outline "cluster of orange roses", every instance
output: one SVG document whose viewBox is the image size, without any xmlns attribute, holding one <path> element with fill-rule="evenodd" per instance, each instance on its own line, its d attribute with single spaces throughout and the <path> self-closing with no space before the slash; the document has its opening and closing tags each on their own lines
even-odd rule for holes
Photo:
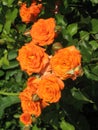
<svg viewBox="0 0 98 130">
<path fill-rule="evenodd" d="M 21 101 L 21 105 L 23 113 L 22 113 L 20 117 L 20 121 L 24 123 L 26 125 L 30 125 L 32 122 L 32 118 L 40 116 L 41 112 L 44 108 L 48 106 L 52 103 L 54 103 L 58 102 L 61 97 L 61 92 L 64 88 L 64 84 L 63 80 L 70 78 L 73 80 L 77 78 L 81 73 L 81 55 L 79 51 L 75 46 L 71 46 L 57 50 L 54 54 L 49 55 L 47 52 L 47 49 L 44 48 L 50 46 L 50 44 L 53 44 L 55 38 L 56 32 L 56 22 L 54 18 L 49 18 L 47 19 L 38 19 L 32 26 L 30 33 L 32 40 L 30 43 L 27 43 L 19 49 L 17 60 L 18 60 L 20 64 L 21 70 L 25 71 L 29 76 L 28 80 L 27 81 L 27 86 L 21 93 L 20 91 L 19 97 Z M 28 17 L 28 12 L 29 11 L 25 12 L 24 17 L 22 15 L 22 21 L 28 22 L 32 19 L 28 19 L 32 16 Z M 20 15 L 22 10 L 25 8 L 25 4 L 23 4 L 23 9 L 22 8 L 21 6 L 20 11 Z M 32 3 L 28 10 L 30 10 L 31 7 L 33 11 L 33 5 Z M 38 6 L 39 9 L 39 5 L 35 5 Z M 24 18 L 29 18 L 27 19 Z"/>
</svg>

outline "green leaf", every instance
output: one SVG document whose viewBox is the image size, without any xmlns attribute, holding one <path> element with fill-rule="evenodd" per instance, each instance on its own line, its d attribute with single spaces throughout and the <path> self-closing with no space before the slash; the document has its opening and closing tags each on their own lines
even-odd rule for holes
<svg viewBox="0 0 98 130">
<path fill-rule="evenodd" d="M 3 26 L 4 25 L 0 24 L 0 33 L 2 30 Z"/>
<path fill-rule="evenodd" d="M 8 70 L 7 72 L 6 70 L 6 75 L 5 79 L 7 80 L 11 79 L 9 78 L 11 77 L 17 73 L 17 70 Z"/>
<path fill-rule="evenodd" d="M 17 97 L 19 96 L 6 96 L 8 97 L 4 97 L 0 98 L 0 119 L 4 113 L 5 108 L 10 107 L 10 106 L 20 102 L 19 98 Z"/>
<path fill-rule="evenodd" d="M 95 18 L 91 20 L 92 29 L 93 33 L 98 33 L 98 19 L 95 19 Z"/>
<path fill-rule="evenodd" d="M 92 49 L 90 45 L 86 42 L 85 41 L 81 41 L 80 47 L 81 46 L 80 48 L 82 56 L 84 62 L 90 62 L 92 57 Z"/>
<path fill-rule="evenodd" d="M 98 49 L 98 43 L 94 40 L 90 41 L 89 43 L 92 47 L 93 51 L 94 50 Z"/>
<path fill-rule="evenodd" d="M 19 63 L 15 60 L 16 61 L 11 61 L 10 60 L 9 65 L 5 65 L 1 67 L 5 70 L 10 69 L 12 69 L 18 67 Z"/>
<path fill-rule="evenodd" d="M 71 23 L 73 24 L 69 24 L 67 27 L 68 33 L 72 36 L 76 34 L 78 29 L 78 24 L 76 23 Z"/>
<path fill-rule="evenodd" d="M 10 20 L 6 20 L 6 22 L 4 26 L 4 30 L 3 28 L 4 33 L 8 34 L 10 31 L 11 25 L 11 21 Z"/>
<path fill-rule="evenodd" d="M 78 89 L 74 87 L 71 89 L 71 91 L 72 95 L 75 99 L 88 102 L 93 103 L 93 101 L 89 99 Z"/>
<path fill-rule="evenodd" d="M 96 35 L 95 33 L 95 38 L 97 42 L 98 39 L 98 32 Z"/>
<path fill-rule="evenodd" d="M 92 67 L 92 72 L 97 75 L 98 75 L 98 63 L 93 69 Z"/>
<path fill-rule="evenodd" d="M 15 0 L 2 0 L 3 5 L 5 5 L 9 7 L 11 6 L 14 1 Z"/>
<path fill-rule="evenodd" d="M 21 70 L 19 71 L 17 71 L 17 73 L 15 77 L 16 81 L 17 82 L 21 82 L 23 80 L 22 77 L 23 74 Z"/>
<path fill-rule="evenodd" d="M 10 17 L 12 24 L 17 16 L 18 10 L 19 9 L 15 8 L 11 11 L 11 15 Z"/>
<path fill-rule="evenodd" d="M 93 73 L 96 72 L 98 72 L 97 68 L 98 70 L 98 67 L 93 70 L 94 69 L 90 70 L 89 71 L 89 67 L 87 66 L 84 67 L 84 72 L 88 79 L 95 80 L 93 81 L 98 81 L 98 73 Z M 95 72 L 93 72 L 93 71 L 94 71 Z"/>
<path fill-rule="evenodd" d="M 75 127 L 71 124 L 67 122 L 64 120 L 63 119 L 60 123 L 60 128 L 63 130 L 75 130 Z"/>
<path fill-rule="evenodd" d="M 67 23 L 65 23 L 64 16 L 60 14 L 57 14 L 55 15 L 56 19 L 57 25 L 61 25 L 64 29 L 66 27 Z"/>
<path fill-rule="evenodd" d="M 62 32 L 63 38 L 71 42 L 72 41 L 72 37 L 71 36 L 66 29 L 62 29 Z"/>
<path fill-rule="evenodd" d="M 14 1 L 15 0 L 7 0 L 8 5 L 10 6 Z"/>
<path fill-rule="evenodd" d="M 67 0 L 63 0 L 64 2 L 64 7 L 67 8 L 68 6 L 68 1 Z"/>
<path fill-rule="evenodd" d="M 26 25 L 24 24 L 18 24 L 20 25 L 16 25 L 16 26 L 19 31 L 19 33 L 22 33 L 26 31 Z"/>
<path fill-rule="evenodd" d="M 32 127 L 32 130 L 40 130 L 42 129 L 38 128 L 36 124 Z"/>
<path fill-rule="evenodd" d="M 4 75 L 4 71 L 0 70 L 0 77 Z"/>
<path fill-rule="evenodd" d="M 18 11 L 15 7 L 14 9 L 10 10 L 12 9 L 8 9 L 6 13 L 6 17 L 5 15 L 6 19 L 6 22 L 4 26 L 4 32 L 8 34 L 10 31 L 11 25 L 14 21 L 17 16 Z"/>
<path fill-rule="evenodd" d="M 8 54 L 8 59 L 11 60 L 15 59 L 17 56 L 17 52 L 15 50 L 11 50 Z"/>
<path fill-rule="evenodd" d="M 97 4 L 98 4 L 98 0 L 90 0 L 92 3 Z"/>
<path fill-rule="evenodd" d="M 89 39 L 89 33 L 86 31 L 80 31 L 80 39 L 88 41 Z"/>
<path fill-rule="evenodd" d="M 3 65 L 7 65 L 8 67 L 9 63 L 8 58 L 7 59 L 8 54 L 7 50 L 4 51 L 4 55 L 0 60 L 0 67 Z"/>
</svg>

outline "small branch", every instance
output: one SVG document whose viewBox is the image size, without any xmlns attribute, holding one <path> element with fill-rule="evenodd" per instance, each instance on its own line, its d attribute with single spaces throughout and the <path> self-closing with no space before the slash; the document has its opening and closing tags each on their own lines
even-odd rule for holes
<svg viewBox="0 0 98 130">
<path fill-rule="evenodd" d="M 0 95 L 13 96 L 18 96 L 20 94 L 18 93 L 12 93 L 8 92 L 0 91 Z"/>
</svg>

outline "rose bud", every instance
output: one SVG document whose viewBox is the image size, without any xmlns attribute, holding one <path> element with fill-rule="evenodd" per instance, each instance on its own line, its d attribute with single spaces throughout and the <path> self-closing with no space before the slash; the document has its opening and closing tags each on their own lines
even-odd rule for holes
<svg viewBox="0 0 98 130">
<path fill-rule="evenodd" d="M 63 48 L 62 44 L 59 42 L 55 42 L 52 46 L 52 50 L 54 51 L 58 51 L 58 50 Z"/>
<path fill-rule="evenodd" d="M 35 102 L 40 100 L 39 96 L 36 94 L 34 94 L 33 97 L 33 101 Z"/>
</svg>

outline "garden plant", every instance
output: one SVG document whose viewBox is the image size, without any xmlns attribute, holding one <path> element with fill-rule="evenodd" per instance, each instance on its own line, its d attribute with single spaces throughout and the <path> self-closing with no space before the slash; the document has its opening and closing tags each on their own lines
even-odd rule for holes
<svg viewBox="0 0 98 130">
<path fill-rule="evenodd" d="M 0 130 L 98 130 L 98 0 L 0 0 Z"/>
</svg>

